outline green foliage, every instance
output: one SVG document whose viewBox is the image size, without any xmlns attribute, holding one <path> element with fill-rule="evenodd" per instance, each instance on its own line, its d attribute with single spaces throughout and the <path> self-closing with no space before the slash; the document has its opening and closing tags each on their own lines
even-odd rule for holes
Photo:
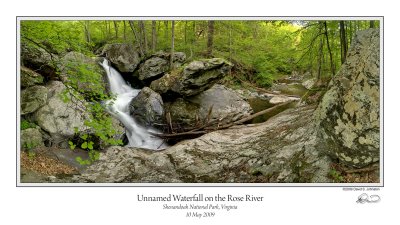
<svg viewBox="0 0 400 225">
<path fill-rule="evenodd" d="M 331 169 L 328 175 L 330 175 L 328 176 L 336 182 L 344 182 L 344 178 L 341 173 L 334 169 Z"/>
<path fill-rule="evenodd" d="M 21 130 L 24 130 L 30 128 L 35 128 L 36 126 L 36 124 L 32 122 L 30 122 L 26 120 L 22 119 L 24 120 L 21 120 L 21 122 L 20 126 Z"/>
<path fill-rule="evenodd" d="M 29 151 L 39 146 L 41 144 L 38 142 L 31 141 L 29 142 L 25 142 L 22 147 L 24 147 L 22 148 Z"/>
<path fill-rule="evenodd" d="M 76 144 L 75 144 L 71 141 L 68 142 L 68 143 L 71 150 L 74 150 L 76 148 Z"/>
<path fill-rule="evenodd" d="M 75 58 L 77 59 L 69 60 L 67 62 L 63 62 L 63 68 L 61 73 L 66 75 L 69 79 L 64 83 L 75 91 L 83 95 L 84 99 L 91 101 L 104 100 L 110 97 L 106 93 L 104 80 L 103 81 L 101 68 L 97 64 L 87 63 L 84 62 L 85 59 Z"/>
<path fill-rule="evenodd" d="M 33 159 L 36 155 L 36 153 L 32 151 L 28 151 L 27 154 L 28 152 L 28 157 L 29 159 Z"/>
<path fill-rule="evenodd" d="M 84 160 L 80 157 L 76 157 L 76 161 L 82 165 L 89 165 L 91 164 L 100 158 L 100 153 L 98 151 L 94 150 L 90 150 L 89 153 L 89 158 L 85 160 Z"/>
<path fill-rule="evenodd" d="M 81 22 L 77 21 L 45 21 L 27 20 L 25 21 L 21 21 L 21 43 L 38 46 L 38 45 L 50 52 L 59 54 L 71 50 L 83 52 L 89 52 L 86 43 L 82 41 L 82 27 Z"/>
</svg>

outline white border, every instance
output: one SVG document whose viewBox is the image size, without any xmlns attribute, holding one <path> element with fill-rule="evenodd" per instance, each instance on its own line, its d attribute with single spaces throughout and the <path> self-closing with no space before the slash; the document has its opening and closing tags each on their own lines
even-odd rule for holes
<svg viewBox="0 0 400 225">
<path fill-rule="evenodd" d="M 182 16 L 178 17 L 116 17 L 77 17 L 55 16 L 53 17 L 17 17 L 17 93 L 17 145 L 16 186 L 19 187 L 383 187 L 384 183 L 384 125 L 383 121 L 384 109 L 384 89 L 384 84 L 383 80 L 384 74 L 384 60 L 383 56 L 384 48 L 384 28 L 383 17 L 379 16 L 369 17 L 311 17 L 261 17 L 257 16 L 253 17 L 208 17 L 190 16 L 186 17 Z M 191 20 L 279 20 L 380 20 L 380 110 L 380 183 L 20 183 L 20 123 L 20 22 L 24 20 Z"/>
</svg>

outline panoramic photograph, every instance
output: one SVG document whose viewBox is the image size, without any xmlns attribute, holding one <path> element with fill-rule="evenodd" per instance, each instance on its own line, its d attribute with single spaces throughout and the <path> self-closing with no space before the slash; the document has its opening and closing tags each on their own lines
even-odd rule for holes
<svg viewBox="0 0 400 225">
<path fill-rule="evenodd" d="M 69 184 L 82 185 L 90 183 L 167 183 L 186 184 L 190 183 L 259 184 L 305 184 L 381 183 L 381 78 L 381 20 L 203 20 L 111 20 L 106 18 L 95 20 L 39 20 L 19 18 L 17 56 L 19 60 L 17 67 L 19 106 L 17 165 L 19 169 L 18 182 L 22 184 Z"/>
</svg>

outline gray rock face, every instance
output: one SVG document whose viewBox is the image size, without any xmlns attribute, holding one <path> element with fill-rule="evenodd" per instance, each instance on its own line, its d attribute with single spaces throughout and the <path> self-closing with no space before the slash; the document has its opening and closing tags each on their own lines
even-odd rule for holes
<svg viewBox="0 0 400 225">
<path fill-rule="evenodd" d="M 109 44 L 105 45 L 103 49 L 102 54 L 103 55 L 111 61 L 113 65 L 114 66 L 121 72 L 134 72 L 140 62 L 140 57 L 139 52 L 135 49 L 133 45 L 129 44 L 121 43 L 117 43 L 113 44 Z"/>
<path fill-rule="evenodd" d="M 44 81 L 43 76 L 35 72 L 34 71 L 23 66 L 22 65 L 20 69 L 21 87 L 24 88 L 31 87 L 31 86 L 43 84 Z"/>
<path fill-rule="evenodd" d="M 192 126 L 199 122 L 203 122 L 208 119 L 211 121 L 218 121 L 222 124 L 239 120 L 244 117 L 249 116 L 252 112 L 251 106 L 245 101 L 234 91 L 222 85 L 216 84 L 211 88 L 197 95 L 184 99 L 180 98 L 167 106 L 167 111 L 171 113 L 172 122 L 178 123 L 179 124 Z M 212 109 L 209 119 L 208 115 L 211 107 Z"/>
<path fill-rule="evenodd" d="M 319 148 L 326 151 L 344 163 L 356 167 L 362 167 L 379 160 L 380 126 L 380 104 L 380 58 L 380 46 L 379 29 L 371 29 L 363 31 L 358 31 L 349 51 L 347 59 L 339 72 L 330 83 L 327 91 L 315 114 L 316 119 L 319 124 Z"/>
<path fill-rule="evenodd" d="M 150 86 L 153 90 L 161 94 L 163 94 L 169 91 L 179 94 L 183 96 L 192 96 L 200 93 L 206 90 L 212 86 L 227 74 L 232 66 L 230 62 L 220 58 L 214 58 L 210 59 L 206 59 L 192 62 L 186 65 L 181 71 L 177 70 L 170 73 L 157 80 L 153 81 Z"/>
<path fill-rule="evenodd" d="M 212 132 L 195 139 L 183 141 L 170 148 L 163 151 L 147 151 L 135 148 L 115 147 L 110 147 L 105 153 L 100 155 L 100 160 L 89 166 L 83 174 L 74 178 L 74 182 L 218 182 L 266 182 L 331 182 L 327 176 L 331 161 L 325 156 L 320 156 L 318 151 L 314 147 L 316 139 L 315 130 L 312 120 L 313 108 L 302 108 L 292 109 L 273 118 L 265 123 L 257 125 L 243 126 Z"/>
<path fill-rule="evenodd" d="M 144 80 L 162 75 L 163 73 L 169 70 L 169 61 L 166 61 L 168 60 L 157 57 L 152 57 L 144 62 L 140 67 L 138 71 L 139 77 L 140 80 Z"/>
<path fill-rule="evenodd" d="M 41 131 L 40 133 L 40 128 L 27 128 L 29 129 L 21 130 L 21 148 L 24 149 L 29 149 L 34 148 L 40 146 L 44 146 Z"/>
<path fill-rule="evenodd" d="M 47 99 L 47 93 L 48 91 L 46 87 L 42 86 L 32 86 L 21 91 L 21 115 L 29 114 L 34 112 L 46 103 Z"/>
<path fill-rule="evenodd" d="M 171 54 L 161 51 L 156 53 L 155 53 L 148 59 L 142 64 L 139 67 L 138 73 L 140 81 L 141 80 L 145 80 L 160 76 L 162 75 L 170 69 L 170 58 Z M 181 52 L 176 52 L 175 51 L 173 60 L 174 66 L 175 68 L 179 67 L 185 62 L 186 58 L 186 57 L 185 53 Z"/>
<path fill-rule="evenodd" d="M 164 124 L 164 110 L 163 101 L 160 95 L 149 88 L 148 87 L 144 87 L 135 98 L 131 100 L 130 107 L 130 113 L 142 124 L 148 126 L 155 126 L 159 125 Z"/>
<path fill-rule="evenodd" d="M 52 81 L 47 85 L 48 91 L 48 99 L 46 105 L 45 105 L 36 111 L 34 116 L 37 123 L 41 128 L 50 134 L 53 143 L 59 143 L 66 140 L 74 135 L 74 128 L 78 127 L 79 133 L 88 129 L 84 124 L 84 119 L 88 117 L 84 106 L 81 102 L 74 98 L 72 98 L 72 101 L 66 103 L 61 99 L 60 94 L 65 88 L 64 84 L 58 81 Z"/>
</svg>

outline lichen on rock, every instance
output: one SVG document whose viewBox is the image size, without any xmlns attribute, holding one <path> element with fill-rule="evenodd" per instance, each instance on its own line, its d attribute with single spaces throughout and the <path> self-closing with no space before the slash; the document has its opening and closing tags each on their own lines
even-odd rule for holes
<svg viewBox="0 0 400 225">
<path fill-rule="evenodd" d="M 328 152 L 331 156 L 336 157 L 342 162 L 348 165 L 356 167 L 362 167 L 379 160 L 380 152 L 380 121 L 380 88 L 379 84 L 380 68 L 380 50 L 379 46 L 380 42 L 379 33 L 379 29 L 371 29 L 357 32 L 355 39 L 349 51 L 346 62 L 342 66 L 339 72 L 332 80 L 329 85 L 329 89 L 325 94 L 314 115 L 319 126 L 319 148 L 324 151 Z"/>
</svg>

